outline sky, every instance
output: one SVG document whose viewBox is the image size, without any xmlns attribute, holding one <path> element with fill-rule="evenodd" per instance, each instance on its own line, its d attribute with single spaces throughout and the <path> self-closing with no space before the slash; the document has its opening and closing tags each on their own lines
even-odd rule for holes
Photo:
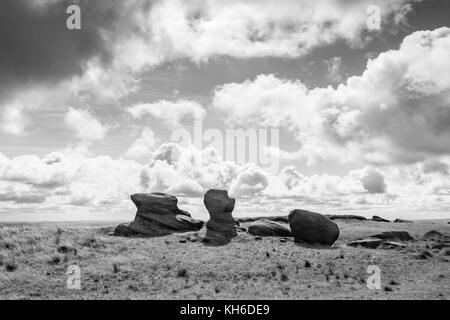
<svg viewBox="0 0 450 320">
<path fill-rule="evenodd" d="M 327 214 L 381 215 L 390 218 L 423 219 L 450 218 L 450 27 L 448 18 L 450 2 L 445 0 L 284 0 L 280 1 L 260 0 L 159 0 L 71 0 L 2 0 L 0 7 L 0 172 L 0 221 L 97 220 L 131 220 L 136 212 L 129 195 L 140 192 L 165 192 L 178 196 L 180 207 L 198 218 L 207 218 L 208 214 L 202 203 L 204 193 L 210 188 L 225 189 L 237 200 L 234 216 L 287 215 L 291 209 L 303 208 Z M 66 8 L 74 4 L 80 8 L 80 29 L 69 29 L 66 22 L 74 16 Z M 244 140 L 232 139 L 233 132 Z"/>
</svg>

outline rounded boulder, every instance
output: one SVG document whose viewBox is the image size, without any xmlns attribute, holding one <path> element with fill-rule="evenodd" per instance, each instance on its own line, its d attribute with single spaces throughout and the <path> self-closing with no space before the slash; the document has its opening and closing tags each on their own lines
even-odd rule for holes
<svg viewBox="0 0 450 320">
<path fill-rule="evenodd" d="M 317 244 L 330 246 L 339 238 L 340 231 L 336 223 L 335 223 L 322 214 L 304 210 L 296 209 L 289 213 L 289 221 L 291 230 L 296 242 L 302 242 L 310 244 Z"/>
</svg>

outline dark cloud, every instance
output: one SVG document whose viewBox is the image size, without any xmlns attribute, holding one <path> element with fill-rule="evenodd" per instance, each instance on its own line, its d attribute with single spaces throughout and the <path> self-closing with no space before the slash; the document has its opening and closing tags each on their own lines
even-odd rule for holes
<svg viewBox="0 0 450 320">
<path fill-rule="evenodd" d="M 423 172 L 426 173 L 439 173 L 443 175 L 448 175 L 449 173 L 449 167 L 446 163 L 435 160 L 431 160 L 426 162 L 423 164 Z"/>
<path fill-rule="evenodd" d="M 120 1 L 112 0 L 48 1 L 10 0 L 2 0 L 0 6 L 0 86 L 4 89 L 14 89 L 18 86 L 24 86 L 30 84 L 50 84 L 83 72 L 83 67 L 87 60 L 93 57 L 97 57 L 106 64 L 111 60 L 111 53 L 107 42 L 101 35 L 102 31 L 114 31 L 118 17 L 122 14 L 119 7 Z M 81 14 L 82 30 L 68 30 L 66 26 L 67 7 L 72 4 L 80 4 Z"/>
<path fill-rule="evenodd" d="M 25 193 L 23 194 L 0 194 L 0 202 L 13 202 L 18 204 L 21 203 L 43 203 L 46 199 L 47 198 L 43 195 L 31 193 Z"/>
</svg>

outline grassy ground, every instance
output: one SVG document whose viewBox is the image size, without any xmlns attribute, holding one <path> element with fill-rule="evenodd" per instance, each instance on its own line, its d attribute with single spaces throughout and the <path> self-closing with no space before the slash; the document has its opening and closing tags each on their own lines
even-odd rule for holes
<svg viewBox="0 0 450 320">
<path fill-rule="evenodd" d="M 450 235 L 450 225 L 445 221 L 424 221 L 406 224 L 386 223 L 367 221 L 337 221 L 341 230 L 341 236 L 331 249 L 308 248 L 295 244 L 292 240 L 282 243 L 279 238 L 264 238 L 258 241 L 251 235 L 241 232 L 237 238 L 224 247 L 210 247 L 201 243 L 195 233 L 170 235 L 165 237 L 148 239 L 132 239 L 107 236 L 108 228 L 103 229 L 98 226 L 38 224 L 30 225 L 0 225 L 0 299 L 7 299 L 345 299 L 450 299 L 450 272 L 448 251 L 427 249 L 432 243 L 420 240 L 408 244 L 408 248 L 400 250 L 375 250 L 349 247 L 345 245 L 348 241 L 390 230 L 406 230 L 418 240 L 426 232 L 433 229 Z M 66 284 L 68 267 L 75 264 L 81 268 L 81 290 L 68 290 Z M 367 288 L 366 280 L 369 276 L 366 269 L 370 265 L 380 266 L 382 286 L 380 290 Z M 425 249 L 433 255 L 427 259 L 416 258 Z"/>
</svg>

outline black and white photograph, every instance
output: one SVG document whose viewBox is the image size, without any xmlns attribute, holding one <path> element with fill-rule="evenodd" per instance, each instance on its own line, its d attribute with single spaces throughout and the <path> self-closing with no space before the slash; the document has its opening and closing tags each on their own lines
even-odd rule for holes
<svg viewBox="0 0 450 320">
<path fill-rule="evenodd" d="M 177 301 L 167 312 L 193 319 L 249 315 L 267 319 L 275 314 L 271 301 L 294 303 L 307 300 L 449 300 L 450 289 L 450 0 L 0 0 L 0 300 L 114 300 Z"/>
</svg>

